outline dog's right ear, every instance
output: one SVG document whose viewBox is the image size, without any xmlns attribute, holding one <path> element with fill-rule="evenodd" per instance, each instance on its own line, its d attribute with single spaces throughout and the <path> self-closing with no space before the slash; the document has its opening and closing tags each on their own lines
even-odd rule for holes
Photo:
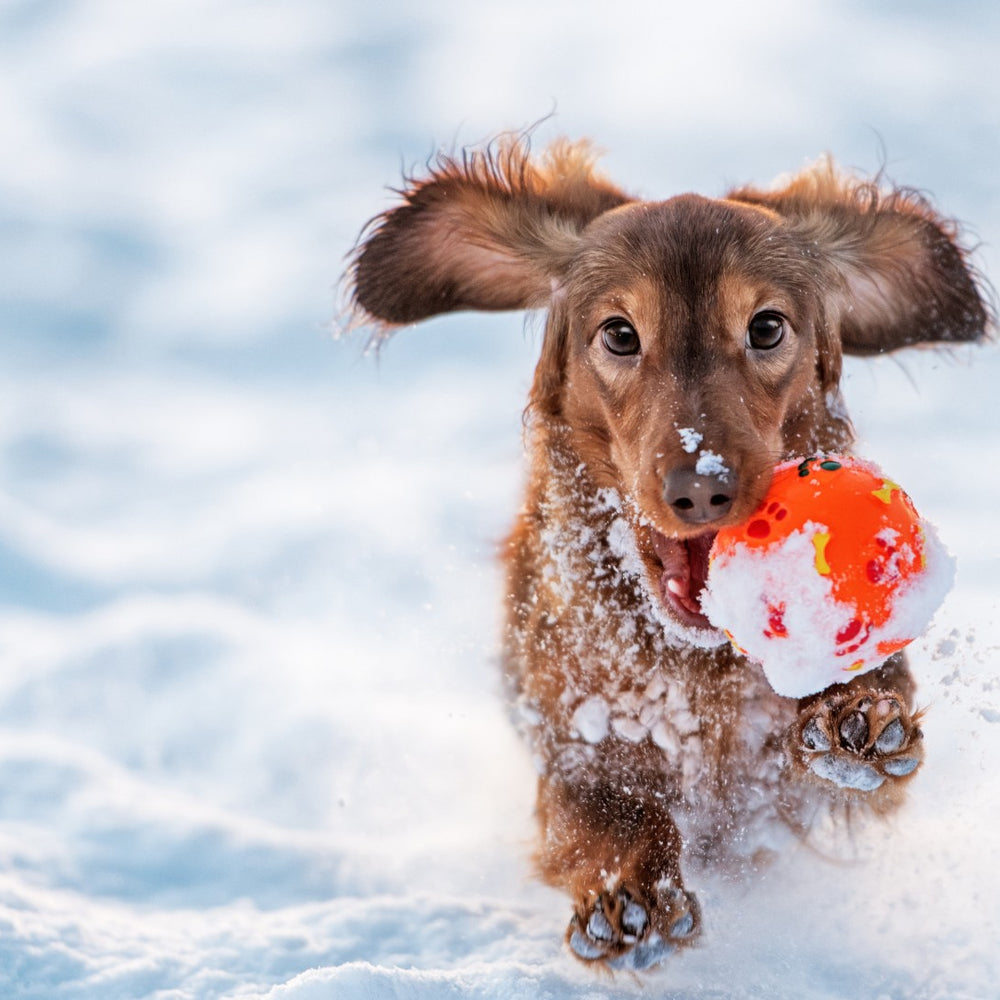
<svg viewBox="0 0 1000 1000">
<path fill-rule="evenodd" d="M 911 346 L 946 345 L 982 341 L 993 328 L 993 311 L 988 288 L 970 264 L 969 256 L 959 240 L 957 223 L 940 216 L 924 198 L 914 191 L 881 186 L 837 170 L 830 159 L 825 157 L 771 192 L 746 187 L 730 193 L 731 198 L 776 211 L 802 240 L 803 252 L 824 267 L 827 278 L 827 318 L 844 352 L 860 355 L 880 354 Z M 840 362 L 829 365 L 830 351 L 824 363 L 835 372 Z"/>
<path fill-rule="evenodd" d="M 370 221 L 354 251 L 350 274 L 353 306 L 357 315 L 385 328 L 415 322 L 440 313 L 465 309 L 496 310 L 533 308 L 545 305 L 573 256 L 582 230 L 598 215 L 631 199 L 593 171 L 593 155 L 587 143 L 556 142 L 539 161 L 531 158 L 525 138 L 501 140 L 482 151 L 466 151 L 460 158 L 440 157 L 423 180 L 411 180 L 401 194 L 403 203 Z"/>
</svg>

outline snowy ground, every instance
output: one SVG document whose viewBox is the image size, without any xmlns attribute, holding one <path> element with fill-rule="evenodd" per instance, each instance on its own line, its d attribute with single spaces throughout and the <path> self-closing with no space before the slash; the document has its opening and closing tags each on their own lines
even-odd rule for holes
<svg viewBox="0 0 1000 1000">
<path fill-rule="evenodd" d="M 906 486 L 960 559 L 959 585 L 914 659 L 928 713 L 929 760 L 904 816 L 837 868 L 803 852 L 744 889 L 698 885 L 708 918 L 705 942 L 645 986 L 593 978 L 560 949 L 567 902 L 529 879 L 532 769 L 506 724 L 494 674 L 499 578 L 492 553 L 518 503 L 521 407 L 537 344 L 517 316 L 451 317 L 399 335 L 378 361 L 330 335 L 336 278 L 360 225 L 387 202 L 384 187 L 442 143 L 466 142 L 558 112 L 539 135 L 590 135 L 609 150 L 604 167 L 627 187 L 653 197 L 768 179 L 823 152 L 927 189 L 981 238 L 980 267 L 997 279 L 1000 218 L 995 171 L 1000 152 L 1000 8 L 992 4 L 552 2 L 386 4 L 323 0 L 8 0 L 0 6 L 0 247 L 0 997 L 115 1000 L 389 998 L 979 998 L 1000 996 L 1000 676 L 995 515 L 1000 357 L 995 349 L 850 365 L 846 388 L 869 454 Z"/>
</svg>

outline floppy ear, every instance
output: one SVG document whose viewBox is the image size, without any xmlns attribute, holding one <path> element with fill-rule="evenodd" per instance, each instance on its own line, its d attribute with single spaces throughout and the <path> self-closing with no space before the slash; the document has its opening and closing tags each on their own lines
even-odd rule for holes
<svg viewBox="0 0 1000 1000">
<path fill-rule="evenodd" d="M 351 272 L 354 310 L 386 327 L 410 323 L 444 312 L 466 309 L 489 310 L 522 309 L 544 305 L 574 252 L 580 232 L 593 218 L 630 199 L 593 171 L 593 156 L 587 144 L 558 141 L 537 161 L 531 158 L 525 138 L 504 139 L 483 151 L 466 151 L 460 158 L 440 157 L 423 180 L 410 180 L 401 194 L 402 204 L 371 220 L 354 251 Z"/>
<path fill-rule="evenodd" d="M 804 253 L 817 255 L 822 274 L 828 274 L 832 285 L 826 304 L 827 321 L 839 335 L 844 351 L 857 354 L 877 354 L 912 345 L 977 341 L 984 337 L 992 317 L 975 275 L 958 240 L 956 224 L 937 215 L 924 198 L 908 190 L 881 191 L 877 185 L 838 173 L 830 159 L 823 159 L 778 190 L 767 192 L 748 187 L 730 193 L 732 199 L 769 208 L 780 214 L 802 237 Z"/>
</svg>

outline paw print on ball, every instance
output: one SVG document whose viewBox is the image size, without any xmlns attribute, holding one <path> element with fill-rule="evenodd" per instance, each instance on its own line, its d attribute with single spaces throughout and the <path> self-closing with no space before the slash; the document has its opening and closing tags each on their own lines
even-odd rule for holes
<svg viewBox="0 0 1000 1000">
<path fill-rule="evenodd" d="M 748 523 L 745 530 L 748 538 L 762 541 L 771 537 L 775 533 L 775 528 L 788 518 L 789 510 L 782 502 L 774 500 L 769 503 L 765 501 Z"/>
</svg>

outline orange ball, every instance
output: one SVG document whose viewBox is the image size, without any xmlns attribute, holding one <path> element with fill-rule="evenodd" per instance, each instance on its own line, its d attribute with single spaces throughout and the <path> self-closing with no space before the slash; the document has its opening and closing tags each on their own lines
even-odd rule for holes
<svg viewBox="0 0 1000 1000">
<path fill-rule="evenodd" d="M 777 692 L 798 698 L 877 665 L 913 640 L 924 628 L 951 584 L 952 563 L 903 490 L 870 463 L 855 458 L 824 456 L 779 465 L 764 501 L 745 523 L 720 530 L 713 545 L 703 609 L 716 626 L 722 628 L 740 651 L 760 661 Z M 928 574 L 928 555 L 934 565 Z"/>
</svg>

